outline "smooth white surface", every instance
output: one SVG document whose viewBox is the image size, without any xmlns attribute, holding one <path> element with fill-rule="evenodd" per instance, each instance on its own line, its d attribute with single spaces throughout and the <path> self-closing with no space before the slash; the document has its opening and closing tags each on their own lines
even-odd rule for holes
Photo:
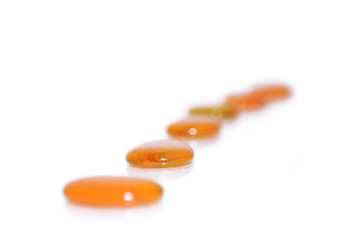
<svg viewBox="0 0 361 240">
<path fill-rule="evenodd" d="M 360 95 L 361 64 L 360 1 L 198 1 L 79 1 L 5 1 L 0 1 L 0 203 L 1 239 L 210 239 L 315 239 L 360 239 L 361 209 L 361 156 L 359 147 L 361 134 Z M 218 140 L 195 147 L 194 164 L 185 168 L 156 172 L 129 168 L 124 160 L 128 149 L 147 141 L 166 138 L 166 125 L 186 116 L 189 107 L 200 104 L 221 102 L 227 94 L 246 90 L 255 84 L 274 81 L 286 82 L 295 90 L 291 100 L 273 104 L 260 112 L 243 115 L 235 121 L 225 124 Z M 159 181 L 166 191 L 160 203 L 147 208 L 102 210 L 73 206 L 63 198 L 62 189 L 67 182 L 76 178 L 94 175 L 145 176 Z"/>
</svg>

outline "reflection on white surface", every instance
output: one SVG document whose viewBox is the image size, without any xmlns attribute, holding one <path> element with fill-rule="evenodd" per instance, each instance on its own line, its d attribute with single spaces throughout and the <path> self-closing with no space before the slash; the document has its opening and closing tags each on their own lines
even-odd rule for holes
<svg viewBox="0 0 361 240">
<path fill-rule="evenodd" d="M 164 168 L 152 168 L 154 169 L 148 168 L 139 168 L 128 166 L 127 171 L 128 175 L 131 177 L 143 177 L 151 179 L 157 181 L 176 179 L 180 178 L 188 174 L 192 171 L 193 167 L 192 163 L 185 166 L 178 167 Z"/>
<path fill-rule="evenodd" d="M 213 144 L 218 140 L 219 136 L 218 134 L 217 136 L 207 139 L 191 140 L 187 141 L 183 140 L 184 141 L 190 145 L 193 149 L 194 150 L 198 149 L 199 148 L 206 147 Z"/>
<path fill-rule="evenodd" d="M 66 212 L 75 217 L 82 218 L 104 218 L 106 219 L 111 218 L 115 218 L 126 219 L 130 218 L 146 216 L 155 214 L 160 211 L 163 207 L 162 199 L 160 201 L 153 204 L 143 206 L 135 207 L 126 207 L 122 208 L 122 207 L 117 208 L 109 207 L 98 207 L 84 206 L 75 204 L 68 202 L 64 202 L 64 208 Z M 125 192 L 124 198 L 134 197 L 129 195 L 128 197 Z"/>
<path fill-rule="evenodd" d="M 188 144 L 189 145 L 195 150 L 198 148 L 202 147 L 206 147 L 215 143 L 216 143 L 219 138 L 219 134 L 216 135 L 208 138 L 198 138 L 194 139 L 187 137 L 176 137 L 172 136 L 171 138 L 176 140 L 181 141 Z M 198 131 L 197 130 L 193 128 L 189 130 L 192 135 L 191 131 L 194 129 L 194 131 Z M 196 133 L 197 132 L 193 133 L 196 134 Z"/>
</svg>

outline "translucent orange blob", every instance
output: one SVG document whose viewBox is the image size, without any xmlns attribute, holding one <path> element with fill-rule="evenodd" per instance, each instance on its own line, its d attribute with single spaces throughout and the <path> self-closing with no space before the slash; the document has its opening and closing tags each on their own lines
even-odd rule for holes
<svg viewBox="0 0 361 240">
<path fill-rule="evenodd" d="M 256 88 L 253 92 L 253 94 L 268 101 L 281 100 L 289 98 L 291 95 L 291 90 L 288 86 L 284 85 L 267 85 L 263 86 L 260 86 Z"/>
<path fill-rule="evenodd" d="M 266 104 L 267 102 L 264 96 L 250 93 L 251 94 L 244 94 L 232 95 L 227 98 L 226 104 L 240 112 L 243 111 L 250 111 L 257 110 L 263 108 Z"/>
<path fill-rule="evenodd" d="M 176 167 L 183 166 L 188 164 L 192 161 L 194 154 L 193 149 L 187 144 L 183 142 L 174 140 L 159 140 L 146 143 L 134 148 L 127 153 L 126 158 L 128 162 L 131 166 L 143 168 L 161 168 Z"/>
<path fill-rule="evenodd" d="M 238 112 L 233 108 L 229 106 L 225 105 L 221 105 L 223 106 L 214 106 L 196 107 L 189 110 L 190 114 L 195 115 L 201 115 L 208 116 L 214 119 L 223 119 L 232 118 L 236 117 Z"/>
<path fill-rule="evenodd" d="M 195 118 L 193 119 L 189 119 L 176 122 L 170 125 L 167 129 L 168 134 L 173 137 L 182 138 L 207 138 L 212 137 L 218 134 L 220 129 L 220 122 L 216 120 L 208 118 Z"/>
<path fill-rule="evenodd" d="M 158 184 L 150 180 L 139 178 L 117 177 L 87 177 L 89 178 L 84 178 L 73 181 L 67 184 L 64 189 L 64 194 L 68 200 L 76 204 L 100 207 L 126 207 L 143 205 L 153 203 L 159 200 L 163 193 L 162 187 Z"/>
</svg>

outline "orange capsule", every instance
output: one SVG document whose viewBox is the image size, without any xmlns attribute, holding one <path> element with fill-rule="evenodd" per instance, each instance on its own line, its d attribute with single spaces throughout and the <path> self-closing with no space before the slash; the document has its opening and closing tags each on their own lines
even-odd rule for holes
<svg viewBox="0 0 361 240">
<path fill-rule="evenodd" d="M 242 112 L 243 111 L 251 111 L 260 109 L 265 106 L 267 102 L 264 98 L 263 96 L 259 96 L 256 94 L 251 94 L 242 94 L 232 95 L 227 98 L 226 104 L 227 104 L 231 107 L 232 107 L 238 111 Z"/>
<path fill-rule="evenodd" d="M 99 207 L 123 207 L 138 206 L 153 203 L 159 200 L 163 193 L 162 187 L 157 183 L 150 180 L 139 178 L 117 177 L 87 177 L 89 178 L 84 178 L 73 181 L 67 184 L 64 189 L 64 193 L 67 199 L 72 202 L 78 204 Z"/>
<path fill-rule="evenodd" d="M 265 86 L 260 86 L 256 88 L 253 92 L 253 94 L 268 101 L 281 100 L 285 99 L 291 96 L 291 90 L 288 86 L 282 85 L 263 85 Z"/>
<path fill-rule="evenodd" d="M 194 153 L 193 149 L 187 144 L 183 142 L 174 140 L 157 140 L 159 141 L 154 141 L 143 144 L 129 151 L 126 156 L 126 159 L 131 166 L 143 168 L 158 168 L 177 167 L 186 165 L 190 163 L 193 159 Z"/>
<path fill-rule="evenodd" d="M 196 107 L 189 110 L 190 114 L 195 115 L 199 115 L 208 116 L 214 119 L 220 119 L 233 118 L 237 116 L 237 111 L 233 108 L 229 106 L 225 105 L 221 105 L 223 106 L 214 106 Z"/>
<path fill-rule="evenodd" d="M 168 134 L 173 137 L 180 138 L 206 138 L 213 137 L 219 133 L 220 127 L 220 122 L 216 120 L 209 118 L 193 118 L 185 120 L 184 120 L 176 122 L 170 125 L 167 129 Z"/>
</svg>

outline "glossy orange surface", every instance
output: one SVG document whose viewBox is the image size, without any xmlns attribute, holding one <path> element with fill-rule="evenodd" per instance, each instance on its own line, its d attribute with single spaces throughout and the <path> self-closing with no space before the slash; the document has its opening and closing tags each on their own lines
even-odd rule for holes
<svg viewBox="0 0 361 240">
<path fill-rule="evenodd" d="M 265 96 L 254 94 L 238 94 L 236 95 L 232 95 L 227 98 L 226 104 L 227 104 L 231 107 L 232 107 L 238 111 L 242 112 L 243 111 L 251 111 L 260 109 L 265 106 L 267 102 L 264 97 Z"/>
<path fill-rule="evenodd" d="M 77 204 L 102 207 L 123 207 L 136 206 L 153 203 L 160 199 L 163 193 L 162 187 L 158 184 L 150 180 L 138 178 L 118 177 L 87 177 L 89 178 L 84 178 L 73 181 L 67 184 L 64 189 L 64 193 L 67 199 L 72 202 Z"/>
<path fill-rule="evenodd" d="M 253 94 L 268 101 L 281 100 L 289 98 L 291 95 L 291 90 L 288 86 L 284 85 L 263 85 L 265 86 L 260 86 L 256 88 L 253 92 Z"/>
<path fill-rule="evenodd" d="M 174 123 L 170 125 L 167 129 L 168 134 L 173 137 L 182 138 L 207 138 L 212 137 L 218 134 L 221 126 L 219 121 L 208 118 L 192 118 L 190 119 L 182 120 Z"/>
<path fill-rule="evenodd" d="M 187 144 L 183 142 L 174 140 L 159 140 L 146 143 L 134 148 L 127 153 L 126 158 L 128 162 L 131 166 L 143 168 L 159 168 L 176 167 L 183 166 L 188 164 L 192 161 L 194 154 L 193 149 Z"/>
<path fill-rule="evenodd" d="M 229 106 L 225 105 L 221 105 L 223 106 L 215 106 L 195 107 L 189 110 L 190 114 L 195 115 L 203 115 L 208 116 L 214 119 L 223 119 L 232 118 L 236 117 L 238 112 L 233 108 Z"/>
</svg>

